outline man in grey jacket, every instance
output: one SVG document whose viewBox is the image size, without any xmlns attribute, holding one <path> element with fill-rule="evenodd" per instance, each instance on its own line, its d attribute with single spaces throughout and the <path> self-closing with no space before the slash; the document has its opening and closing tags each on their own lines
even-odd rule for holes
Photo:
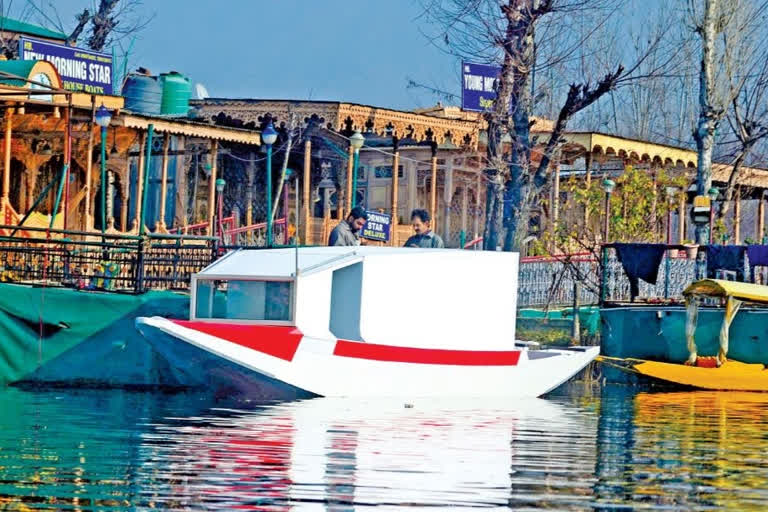
<svg viewBox="0 0 768 512">
<path fill-rule="evenodd" d="M 416 234 L 410 237 L 403 247 L 430 248 L 444 248 L 444 244 L 442 238 L 431 230 L 431 218 L 428 212 L 422 209 L 417 209 L 412 212 L 411 216 L 412 226 Z"/>
<path fill-rule="evenodd" d="M 367 220 L 367 212 L 361 207 L 358 206 L 353 208 L 347 218 L 338 224 L 332 231 L 329 237 L 328 246 L 356 246 L 360 245 L 359 233 Z"/>
</svg>

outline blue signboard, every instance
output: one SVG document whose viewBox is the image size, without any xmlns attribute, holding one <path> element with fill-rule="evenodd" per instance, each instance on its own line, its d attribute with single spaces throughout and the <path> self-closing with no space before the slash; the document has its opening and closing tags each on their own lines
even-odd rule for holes
<svg viewBox="0 0 768 512">
<path fill-rule="evenodd" d="M 363 227 L 361 236 L 367 239 L 375 240 L 385 242 L 389 241 L 390 235 L 391 217 L 389 214 L 367 211 L 368 219 Z"/>
<path fill-rule="evenodd" d="M 462 110 L 484 112 L 490 110 L 496 97 L 495 86 L 502 69 L 497 66 L 462 62 Z"/>
<path fill-rule="evenodd" d="M 40 60 L 47 61 L 55 66 L 62 80 L 64 89 L 98 95 L 113 95 L 113 60 L 111 55 L 29 38 L 22 36 L 19 40 L 19 55 L 22 60 Z"/>
</svg>

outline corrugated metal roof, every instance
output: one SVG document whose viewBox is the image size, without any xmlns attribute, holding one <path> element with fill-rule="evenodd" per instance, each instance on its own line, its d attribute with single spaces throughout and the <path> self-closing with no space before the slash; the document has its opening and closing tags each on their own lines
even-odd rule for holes
<svg viewBox="0 0 768 512">
<path fill-rule="evenodd" d="M 0 72 L 15 75 L 21 77 L 28 78 L 37 61 L 10 60 L 8 61 L 0 61 Z M 18 87 L 26 87 L 26 80 L 2 76 L 0 74 L 0 83 Z"/>
<path fill-rule="evenodd" d="M 64 41 L 69 37 L 64 33 L 52 30 L 36 25 L 31 24 L 7 17 L 0 16 L 0 30 L 4 31 L 20 33 Z"/>
</svg>

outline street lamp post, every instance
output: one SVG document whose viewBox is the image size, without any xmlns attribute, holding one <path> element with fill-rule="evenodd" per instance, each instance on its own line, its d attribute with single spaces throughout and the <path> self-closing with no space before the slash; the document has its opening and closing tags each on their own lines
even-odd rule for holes
<svg viewBox="0 0 768 512">
<path fill-rule="evenodd" d="M 101 230 L 103 234 L 106 229 L 106 190 L 107 186 L 106 179 L 106 148 L 107 128 L 111 121 L 112 116 L 109 110 L 102 104 L 95 114 L 95 120 L 101 129 Z"/>
<path fill-rule="evenodd" d="M 609 234 L 610 214 L 610 197 L 615 187 L 615 182 L 607 178 L 602 181 L 602 187 L 605 193 L 605 213 L 604 236 L 604 243 L 608 243 Z"/>
<path fill-rule="evenodd" d="M 709 228 L 709 242 L 710 246 L 713 242 L 714 222 L 714 201 L 718 198 L 719 194 L 719 189 L 713 187 L 708 190 L 707 195 L 709 196 L 710 200 Z"/>
<path fill-rule="evenodd" d="M 267 247 L 272 247 L 272 219 L 271 215 L 272 207 L 272 145 L 277 141 L 278 134 L 275 130 L 271 121 L 262 132 L 261 137 L 263 142 L 267 148 L 266 181 L 266 243 Z"/>
<path fill-rule="evenodd" d="M 352 186 L 351 209 L 356 206 L 357 185 L 357 181 L 359 158 L 359 149 L 363 146 L 365 139 L 358 129 L 349 139 L 351 145 L 354 150 L 354 158 L 352 180 Z"/>
<path fill-rule="evenodd" d="M 224 243 L 223 210 L 223 192 L 226 184 L 225 179 L 219 178 L 215 180 L 215 185 L 218 197 L 218 214 L 219 234 L 221 243 Z"/>
</svg>

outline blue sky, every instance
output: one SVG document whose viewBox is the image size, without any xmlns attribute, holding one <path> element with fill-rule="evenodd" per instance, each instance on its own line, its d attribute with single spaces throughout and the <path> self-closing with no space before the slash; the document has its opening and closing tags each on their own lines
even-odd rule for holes
<svg viewBox="0 0 768 512">
<path fill-rule="evenodd" d="M 130 67 L 145 66 L 154 73 L 176 70 L 205 85 L 211 96 L 342 100 L 393 108 L 406 109 L 432 105 L 439 99 L 427 92 L 406 88 L 408 78 L 456 93 L 460 90 L 459 63 L 429 44 L 419 31 L 419 6 L 417 0 L 270 0 L 144 0 L 144 9 L 155 14 L 154 20 L 137 36 L 130 61 Z M 68 32 L 74 25 L 74 12 L 93 4 L 93 0 L 57 0 L 55 4 Z M 37 15 L 27 20 L 52 27 Z M 49 2 L 35 2 L 43 6 Z"/>
</svg>

